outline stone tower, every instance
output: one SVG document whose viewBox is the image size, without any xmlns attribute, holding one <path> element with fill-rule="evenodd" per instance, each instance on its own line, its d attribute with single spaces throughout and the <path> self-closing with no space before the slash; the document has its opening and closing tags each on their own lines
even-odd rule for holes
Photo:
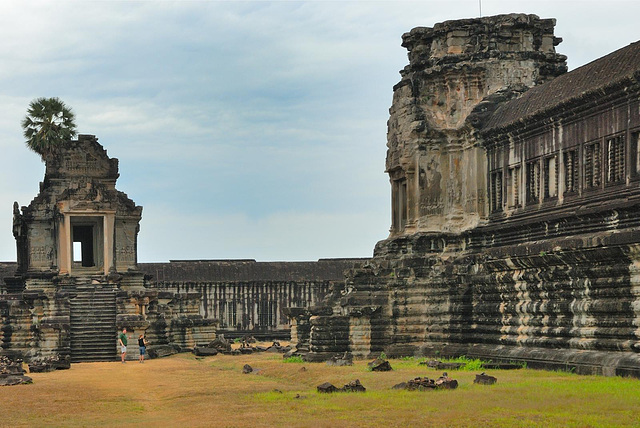
<svg viewBox="0 0 640 428">
<path fill-rule="evenodd" d="M 46 161 L 46 172 L 39 194 L 28 207 L 22 207 L 22 212 L 18 212 L 18 204 L 14 203 L 14 234 L 17 243 L 18 271 L 25 278 L 25 287 L 41 287 L 43 278 L 62 275 L 72 278 L 85 277 L 89 275 L 106 275 L 136 270 L 137 238 L 143 208 L 138 206 L 123 193 L 116 190 L 115 186 L 118 175 L 118 160 L 110 158 L 94 136 L 81 134 L 77 141 L 71 141 L 52 158 Z"/>
<path fill-rule="evenodd" d="M 418 232 L 446 232 L 459 233 L 482 224 L 488 214 L 486 164 L 486 156 L 474 134 L 473 122 L 492 106 L 491 99 L 503 99 L 550 80 L 566 71 L 566 56 L 555 53 L 555 46 L 562 41 L 553 34 L 555 19 L 541 19 L 534 15 L 503 15 L 492 17 L 451 21 L 437 24 L 432 28 L 418 27 L 403 35 L 403 46 L 408 49 L 409 63 L 401 72 L 402 80 L 394 86 L 393 102 L 388 123 L 388 148 L 386 164 L 392 187 L 392 215 L 391 238 Z"/>
<path fill-rule="evenodd" d="M 292 320 L 301 348 L 309 349 L 308 360 L 321 360 L 345 351 L 357 356 L 368 356 L 383 351 L 390 352 L 431 341 L 440 343 L 461 340 L 468 317 L 470 293 L 464 282 L 472 264 L 466 258 L 469 231 L 489 222 L 487 153 L 477 135 L 477 127 L 504 101 L 515 97 L 532 87 L 543 84 L 566 72 L 566 57 L 556 53 L 555 47 L 562 41 L 553 34 L 555 19 L 541 19 L 534 15 L 514 14 L 444 22 L 429 28 L 416 28 L 403 35 L 403 46 L 408 49 L 409 63 L 401 72 L 401 81 L 394 86 L 388 129 L 386 168 L 390 178 L 392 199 L 392 222 L 389 238 L 376 244 L 373 259 L 349 271 L 342 288 L 335 287 L 323 306 L 296 313 Z"/>
<path fill-rule="evenodd" d="M 13 232 L 16 239 L 18 262 L 15 276 L 4 278 L 5 285 L 0 291 L 0 320 L 3 326 L 0 352 L 4 355 L 21 358 L 31 363 L 44 361 L 58 367 L 68 367 L 71 362 L 116 360 L 116 331 L 127 328 L 132 342 L 140 334 L 145 334 L 152 344 L 149 350 L 151 356 L 164 355 L 206 344 L 215 338 L 216 320 L 203 318 L 199 311 L 202 299 L 193 293 L 174 291 L 160 292 L 149 285 L 137 264 L 137 239 L 142 211 L 126 194 L 117 190 L 118 160 L 109 157 L 94 135 L 80 135 L 77 140 L 67 141 L 46 161 L 46 171 L 39 193 L 29 205 L 21 208 L 14 204 Z M 137 347 L 130 346 L 129 358 L 137 358 Z"/>
</svg>

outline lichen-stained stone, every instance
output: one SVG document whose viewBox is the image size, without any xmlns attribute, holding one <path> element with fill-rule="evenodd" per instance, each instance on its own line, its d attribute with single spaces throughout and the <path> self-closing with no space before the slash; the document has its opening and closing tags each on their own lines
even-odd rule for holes
<svg viewBox="0 0 640 428">
<path fill-rule="evenodd" d="M 335 286 L 322 302 L 325 309 L 310 318 L 308 361 L 313 361 L 348 352 L 369 358 L 383 351 L 389 358 L 403 355 L 439 357 L 465 356 L 498 362 L 527 362 L 527 366 L 571 370 L 579 373 L 640 376 L 640 305 L 639 301 L 640 225 L 640 43 L 635 43 L 566 74 L 566 57 L 555 52 L 554 20 L 530 15 L 502 15 L 446 22 L 430 28 L 417 28 L 403 36 L 403 46 L 409 50 L 409 64 L 401 72 L 401 81 L 395 86 L 388 127 L 386 168 L 391 181 L 392 221 L 389 237 L 376 245 L 373 258 L 347 271 L 344 283 Z"/>
</svg>

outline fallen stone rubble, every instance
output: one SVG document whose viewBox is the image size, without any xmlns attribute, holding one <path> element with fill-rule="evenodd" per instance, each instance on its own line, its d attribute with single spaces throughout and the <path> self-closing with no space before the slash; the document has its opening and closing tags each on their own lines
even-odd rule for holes
<svg viewBox="0 0 640 428">
<path fill-rule="evenodd" d="M 328 382 L 322 384 L 317 386 L 317 391 L 321 393 L 347 392 L 365 392 L 366 388 L 360 383 L 359 379 L 350 382 L 346 384 L 341 388 L 336 387 L 332 384 Z"/>
<path fill-rule="evenodd" d="M 0 386 L 9 386 L 23 384 L 31 384 L 33 379 L 25 375 L 25 371 L 22 367 L 22 360 L 17 360 L 13 361 L 5 356 L 0 356 Z"/>
<path fill-rule="evenodd" d="M 346 352 L 342 355 L 336 355 L 329 359 L 326 363 L 329 366 L 349 366 L 353 365 L 353 359 L 352 355 L 347 352 Z"/>
<path fill-rule="evenodd" d="M 373 371 L 391 371 L 393 370 L 390 364 L 387 360 L 376 358 L 375 360 L 368 363 L 368 367 Z"/>
<path fill-rule="evenodd" d="M 198 346 L 193 349 L 193 353 L 198 356 L 214 356 L 218 354 L 231 355 L 246 355 L 258 352 L 264 352 L 281 353 L 285 354 L 291 350 L 291 346 L 281 346 L 279 342 L 275 341 L 272 345 L 267 347 L 261 346 L 251 346 L 256 341 L 252 337 L 248 338 L 245 337 L 241 342 L 241 347 L 237 349 L 232 349 L 232 342 L 225 339 L 223 335 L 219 335 L 216 339 L 205 346 Z"/>
<path fill-rule="evenodd" d="M 476 376 L 476 377 L 473 384 L 492 385 L 496 383 L 497 383 L 497 378 L 492 376 L 486 375 L 484 372 Z"/>
<path fill-rule="evenodd" d="M 32 360 L 29 364 L 29 373 L 36 373 L 49 372 L 57 370 L 63 370 L 70 369 L 70 360 L 67 356 L 67 358 L 56 356 L 51 357 L 39 358 Z"/>
<path fill-rule="evenodd" d="M 392 387 L 392 389 L 403 389 L 411 391 L 418 390 L 454 389 L 458 388 L 458 384 L 457 380 L 450 378 L 446 372 L 436 380 L 425 377 L 418 377 L 405 382 L 400 383 Z"/>
</svg>

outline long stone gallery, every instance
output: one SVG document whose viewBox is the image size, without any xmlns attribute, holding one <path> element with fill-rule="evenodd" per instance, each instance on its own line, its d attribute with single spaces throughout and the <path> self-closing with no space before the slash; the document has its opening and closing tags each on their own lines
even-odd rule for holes
<svg viewBox="0 0 640 428">
<path fill-rule="evenodd" d="M 555 52 L 562 39 L 554 35 L 555 20 L 516 14 L 444 22 L 411 30 L 402 39 L 410 60 L 394 89 L 388 124 L 386 169 L 391 183 L 392 212 L 390 236 L 376 245 L 372 258 L 270 263 L 250 260 L 186 261 L 146 264 L 137 262 L 137 245 L 142 209 L 115 187 L 119 168 L 93 136 L 81 135 L 49 159 L 39 195 L 26 207 L 13 206 L 18 261 L 0 265 L 3 280 L 0 301 L 3 355 L 31 360 L 53 358 L 73 362 L 116 359 L 116 331 L 124 327 L 151 339 L 150 351 L 158 356 L 208 343 L 219 334 L 234 338 L 249 334 L 271 339 L 290 338 L 299 354 L 309 361 L 321 361 L 346 353 L 356 357 L 416 355 L 464 355 L 497 361 L 523 361 L 534 367 L 569 369 L 581 373 L 640 376 L 640 276 L 640 46 L 637 42 L 568 73 L 565 56 Z"/>
</svg>

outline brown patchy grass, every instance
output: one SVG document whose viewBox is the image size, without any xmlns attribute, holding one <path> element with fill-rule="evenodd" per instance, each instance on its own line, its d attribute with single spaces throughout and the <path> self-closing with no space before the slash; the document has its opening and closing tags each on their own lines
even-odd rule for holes
<svg viewBox="0 0 640 428">
<path fill-rule="evenodd" d="M 421 366 L 414 360 L 390 360 L 395 371 L 383 373 L 367 371 L 366 361 L 356 361 L 352 367 L 332 367 L 319 363 L 284 363 L 281 355 L 265 353 L 247 356 L 222 356 L 198 358 L 188 353 L 146 362 L 73 364 L 70 370 L 30 375 L 34 384 L 0 388 L 0 426 L 7 426 L 181 426 L 251 427 L 260 426 L 316 427 L 365 427 L 448 426 L 557 427 L 640 426 L 640 381 L 633 379 L 595 377 L 533 370 L 487 371 L 498 378 L 498 384 L 491 386 L 473 385 L 475 372 L 453 371 L 448 373 L 460 383 L 458 390 L 419 392 L 396 391 L 389 389 L 395 384 L 418 376 L 439 377 L 440 372 Z M 326 380 L 339 387 L 358 378 L 367 389 L 365 393 L 318 394 L 314 388 Z M 242 375 L 244 363 L 261 370 L 258 374 Z"/>
</svg>

